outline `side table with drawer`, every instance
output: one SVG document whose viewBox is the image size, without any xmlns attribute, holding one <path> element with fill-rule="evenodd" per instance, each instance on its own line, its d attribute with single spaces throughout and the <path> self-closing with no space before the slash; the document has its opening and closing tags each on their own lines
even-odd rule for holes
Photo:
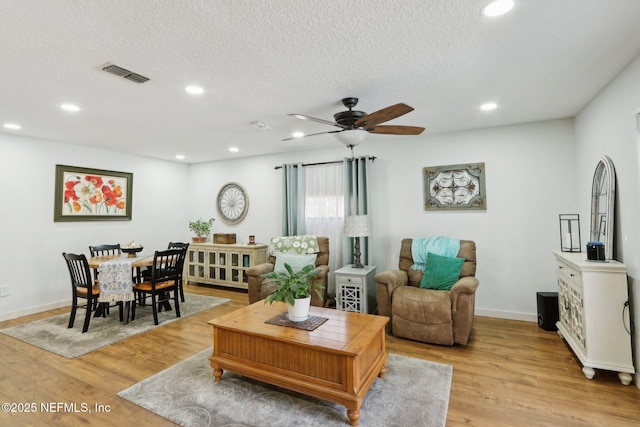
<svg viewBox="0 0 640 427">
<path fill-rule="evenodd" d="M 335 271 L 336 295 L 336 308 L 339 310 L 373 314 L 377 311 L 377 288 L 374 279 L 376 266 L 366 265 L 362 268 L 354 268 L 350 264 Z"/>
</svg>

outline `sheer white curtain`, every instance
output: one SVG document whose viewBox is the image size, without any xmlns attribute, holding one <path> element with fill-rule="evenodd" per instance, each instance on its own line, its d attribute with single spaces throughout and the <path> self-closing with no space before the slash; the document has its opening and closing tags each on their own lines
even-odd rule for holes
<svg viewBox="0 0 640 427">
<path fill-rule="evenodd" d="M 306 166 L 305 224 L 306 234 L 329 237 L 329 265 L 330 271 L 327 292 L 335 295 L 335 288 L 334 271 L 342 267 L 343 250 L 344 204 L 344 179 L 342 163 L 324 165 Z"/>
</svg>

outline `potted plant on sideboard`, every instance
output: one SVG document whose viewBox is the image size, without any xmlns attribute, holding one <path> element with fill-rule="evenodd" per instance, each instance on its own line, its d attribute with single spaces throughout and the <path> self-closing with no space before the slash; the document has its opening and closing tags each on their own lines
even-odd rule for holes
<svg viewBox="0 0 640 427">
<path fill-rule="evenodd" d="M 207 241 L 207 237 L 211 232 L 212 223 L 216 220 L 212 218 L 207 221 L 203 220 L 201 218 L 196 221 L 189 221 L 189 229 L 197 236 L 192 238 L 193 242 L 200 243 Z"/>
<path fill-rule="evenodd" d="M 296 322 L 308 320 L 312 289 L 322 298 L 320 290 L 324 285 L 311 282 L 321 271 L 312 265 L 307 265 L 298 271 L 294 271 L 288 263 L 284 263 L 285 271 L 279 272 L 275 271 L 262 275 L 267 281 L 263 282 L 263 286 L 275 286 L 276 290 L 265 298 L 265 303 L 272 303 L 276 301 L 287 303 L 289 320 Z"/>
</svg>

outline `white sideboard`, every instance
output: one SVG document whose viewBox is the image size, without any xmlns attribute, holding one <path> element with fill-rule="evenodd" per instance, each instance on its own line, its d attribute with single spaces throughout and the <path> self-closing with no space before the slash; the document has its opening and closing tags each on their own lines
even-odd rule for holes
<svg viewBox="0 0 640 427">
<path fill-rule="evenodd" d="M 559 311 L 558 332 L 567 342 L 583 365 L 582 371 L 588 379 L 593 379 L 596 369 L 616 371 L 622 383 L 627 385 L 631 382 L 634 371 L 631 343 L 627 277 L 627 269 L 625 265 L 613 260 L 602 262 L 586 260 L 586 254 L 562 252 L 555 250 L 554 254 L 556 258 L 558 283 L 558 301 Z"/>
<path fill-rule="evenodd" d="M 255 265 L 266 262 L 267 246 L 263 244 L 247 245 L 236 244 L 190 243 L 185 263 L 185 274 L 187 282 L 196 282 L 245 289 L 249 288 L 246 270 Z"/>
</svg>

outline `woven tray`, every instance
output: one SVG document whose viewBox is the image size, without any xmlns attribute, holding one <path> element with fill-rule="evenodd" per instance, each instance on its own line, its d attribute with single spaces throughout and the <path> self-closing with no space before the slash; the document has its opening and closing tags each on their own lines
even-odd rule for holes
<svg viewBox="0 0 640 427">
<path fill-rule="evenodd" d="M 288 319 L 288 312 L 284 312 L 280 314 L 269 319 L 265 321 L 265 323 L 296 328 L 306 330 L 311 332 L 328 320 L 328 318 L 321 317 L 317 316 L 310 316 L 307 320 L 299 322 L 293 322 Z"/>
</svg>

